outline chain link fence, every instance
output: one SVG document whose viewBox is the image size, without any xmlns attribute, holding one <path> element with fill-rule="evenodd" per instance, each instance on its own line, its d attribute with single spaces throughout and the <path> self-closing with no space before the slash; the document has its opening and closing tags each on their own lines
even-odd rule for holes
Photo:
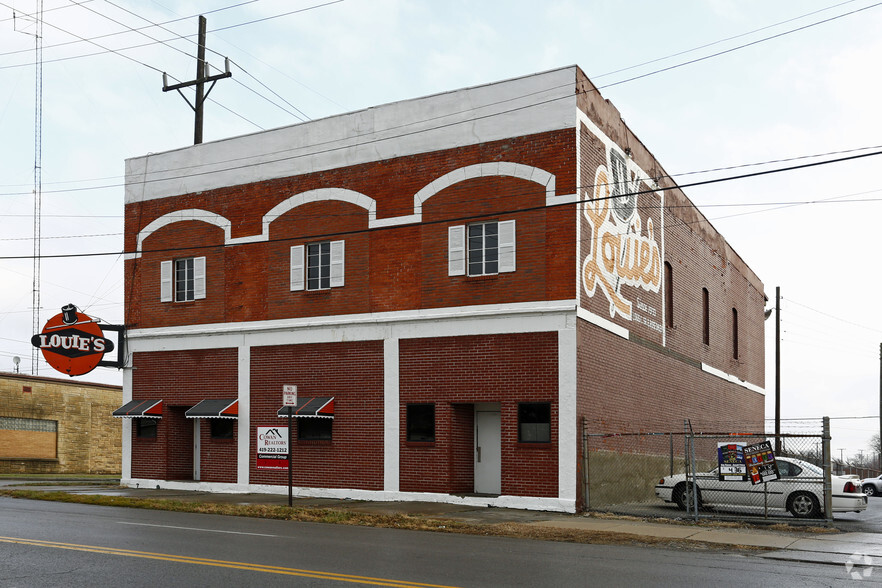
<svg viewBox="0 0 882 588">
<path fill-rule="evenodd" d="M 786 432 L 768 434 L 760 423 L 741 427 L 724 426 L 719 423 L 702 423 L 700 427 L 686 419 L 676 431 L 674 425 L 654 430 L 629 431 L 626 426 L 612 426 L 608 423 L 583 420 L 583 490 L 588 510 L 647 517 L 738 519 L 771 518 L 817 520 L 832 520 L 832 510 L 861 506 L 860 482 L 856 478 L 850 488 L 831 475 L 829 420 L 789 421 Z M 768 453 L 761 448 L 770 449 L 774 459 L 774 468 Z"/>
</svg>

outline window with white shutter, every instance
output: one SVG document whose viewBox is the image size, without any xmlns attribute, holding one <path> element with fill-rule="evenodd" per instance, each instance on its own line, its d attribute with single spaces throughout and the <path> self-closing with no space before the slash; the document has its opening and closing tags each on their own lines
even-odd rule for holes
<svg viewBox="0 0 882 588">
<path fill-rule="evenodd" d="M 460 225 L 458 226 L 452 226 L 448 228 L 448 275 L 451 276 L 465 275 L 465 226 Z"/>
<path fill-rule="evenodd" d="M 500 222 L 494 221 L 474 223 L 464 227 L 466 240 L 465 247 L 466 252 L 464 265 L 467 269 L 467 275 L 471 276 L 492 275 L 500 273 L 514 272 L 516 268 L 516 241 L 515 220 Z M 449 275 L 463 275 L 451 273 Z"/>
<path fill-rule="evenodd" d="M 305 283 L 305 274 L 304 253 L 305 247 L 301 245 L 291 247 L 290 252 L 290 291 L 300 291 L 304 289 Z"/>
<path fill-rule="evenodd" d="M 174 262 L 170 260 L 161 262 L 161 279 L 160 296 L 161 302 L 172 302 L 174 299 L 174 276 Z"/>
<path fill-rule="evenodd" d="M 206 298 L 206 257 L 197 257 L 165 261 L 161 262 L 161 271 L 160 298 L 161 302 L 185 302 Z"/>
<path fill-rule="evenodd" d="M 291 248 L 291 290 L 320 290 L 341 287 L 345 284 L 345 245 L 343 240 L 321 242 L 295 246 Z"/>
</svg>

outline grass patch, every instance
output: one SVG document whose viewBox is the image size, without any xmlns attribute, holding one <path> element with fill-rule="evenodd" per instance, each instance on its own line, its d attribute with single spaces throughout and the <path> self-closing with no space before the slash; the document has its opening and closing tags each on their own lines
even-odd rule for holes
<svg viewBox="0 0 882 588">
<path fill-rule="evenodd" d="M 259 518 L 305 522 L 325 523 L 477 535 L 562 542 L 640 546 L 652 546 L 695 551 L 730 551 L 734 549 L 761 552 L 764 548 L 705 543 L 699 541 L 652 537 L 605 531 L 557 528 L 515 523 L 498 523 L 476 524 L 440 518 L 432 518 L 402 514 L 390 515 L 366 513 L 328 508 L 302 508 L 273 505 L 236 504 L 111 496 L 96 494 L 75 494 L 62 491 L 48 491 L 17 489 L 0 489 L 0 496 L 18 498 L 94 505 Z"/>
</svg>

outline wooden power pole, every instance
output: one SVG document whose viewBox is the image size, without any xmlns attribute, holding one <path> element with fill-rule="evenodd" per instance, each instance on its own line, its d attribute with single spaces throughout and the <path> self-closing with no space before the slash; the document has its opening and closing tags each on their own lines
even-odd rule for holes
<svg viewBox="0 0 882 588">
<path fill-rule="evenodd" d="M 198 41 L 196 78 L 191 81 L 168 85 L 166 72 L 163 73 L 163 92 L 175 90 L 180 94 L 195 112 L 194 139 L 194 144 L 202 144 L 203 118 L 204 102 L 216 82 L 221 79 L 232 77 L 229 65 L 229 59 L 225 58 L 225 72 L 214 76 L 208 75 L 208 68 L 205 60 L 206 18 L 200 14 Z M 189 87 L 196 86 L 196 96 L 193 104 L 186 97 L 181 91 L 181 88 Z M 211 85 L 205 92 L 205 85 L 211 81 Z"/>
</svg>

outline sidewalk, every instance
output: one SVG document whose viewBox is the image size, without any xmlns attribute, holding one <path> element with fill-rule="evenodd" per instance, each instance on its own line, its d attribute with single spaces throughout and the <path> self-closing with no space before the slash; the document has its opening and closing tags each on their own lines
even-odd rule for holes
<svg viewBox="0 0 882 588">
<path fill-rule="evenodd" d="M 443 519 L 478 525 L 484 524 L 515 523 L 545 528 L 622 534 L 668 540 L 765 549 L 752 555 L 769 559 L 844 565 L 849 562 L 864 569 L 882 566 L 882 534 L 855 532 L 813 533 L 797 529 L 781 531 L 761 528 L 733 529 L 628 519 L 604 518 L 573 514 L 500 508 L 491 508 L 429 502 L 380 502 L 325 498 L 309 498 L 295 497 L 292 505 L 297 508 L 322 508 L 380 515 L 406 515 L 431 519 Z M 97 495 L 250 505 L 259 504 L 284 506 L 288 504 L 287 495 L 265 494 L 228 494 L 166 489 L 125 488 L 112 484 L 78 483 L 74 480 L 66 480 L 64 485 L 28 486 L 38 480 L 0 479 L 0 487 Z M 44 479 L 38 483 L 52 483 Z"/>
</svg>

